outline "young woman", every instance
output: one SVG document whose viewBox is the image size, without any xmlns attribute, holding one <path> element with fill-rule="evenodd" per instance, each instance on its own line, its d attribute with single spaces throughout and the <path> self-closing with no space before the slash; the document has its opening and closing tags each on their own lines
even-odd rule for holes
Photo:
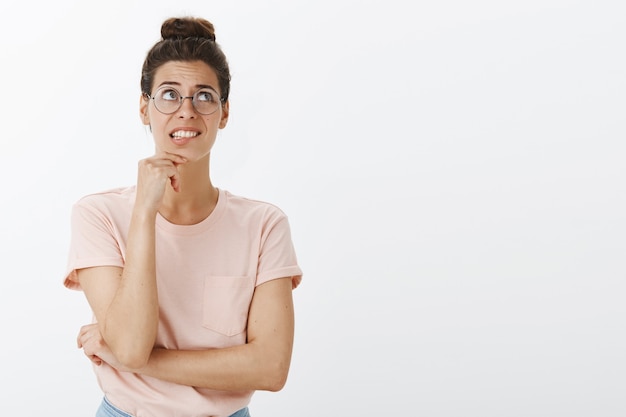
<svg viewBox="0 0 626 417">
<path fill-rule="evenodd" d="M 155 154 L 139 162 L 137 184 L 84 196 L 73 206 L 71 245 L 65 286 L 83 291 L 94 314 L 94 323 L 81 327 L 77 340 L 79 348 L 93 361 L 95 373 L 105 396 L 96 416 L 170 417 L 175 416 L 249 416 L 247 407 L 254 390 L 279 391 L 286 382 L 291 358 L 294 329 L 292 291 L 300 282 L 302 274 L 293 248 L 287 216 L 274 205 L 237 196 L 213 185 L 209 173 L 211 151 L 218 131 L 228 122 L 230 77 L 227 60 L 216 41 L 212 23 L 200 18 L 171 18 L 162 23 L 161 38 L 146 55 L 141 77 L 140 118 L 154 136 Z"/>
</svg>

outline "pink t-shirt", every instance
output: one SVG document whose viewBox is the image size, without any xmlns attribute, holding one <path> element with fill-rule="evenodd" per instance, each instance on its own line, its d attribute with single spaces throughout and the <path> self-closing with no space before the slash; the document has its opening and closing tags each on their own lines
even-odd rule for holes
<svg viewBox="0 0 626 417">
<path fill-rule="evenodd" d="M 301 276 L 294 249 L 287 217 L 279 208 L 271 204 L 235 196 L 220 188 L 217 205 L 211 215 L 196 225 L 174 225 L 158 214 L 156 220 L 156 264 L 159 305 L 159 325 L 155 346 L 170 349 L 199 349 L 227 347 L 246 343 L 246 329 L 249 306 L 256 286 L 276 278 Z M 227 416 L 248 405 L 253 392 L 225 392 L 186 386 L 132 373 L 119 372 L 105 364 L 94 367 L 99 385 L 110 402 L 135 417 L 158 417 Z M 135 186 L 85 196 L 73 206 L 71 223 L 72 230 L 68 264 L 64 285 L 71 289 L 81 290 L 75 274 L 77 269 L 96 266 L 124 266 L 128 230 L 135 197 Z"/>
</svg>

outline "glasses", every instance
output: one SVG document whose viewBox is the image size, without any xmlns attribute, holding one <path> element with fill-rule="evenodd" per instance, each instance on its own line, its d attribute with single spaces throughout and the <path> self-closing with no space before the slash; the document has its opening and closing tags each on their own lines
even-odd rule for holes
<svg viewBox="0 0 626 417">
<path fill-rule="evenodd" d="M 217 111 L 223 100 L 219 96 L 216 92 L 210 89 L 201 89 L 197 91 L 191 96 L 182 96 L 180 92 L 169 86 L 163 86 L 157 90 L 154 96 L 146 95 L 149 99 L 153 100 L 155 106 L 158 111 L 164 114 L 171 114 L 179 110 L 182 105 L 184 99 L 191 99 L 193 107 L 197 113 L 204 115 L 209 115 Z"/>
</svg>

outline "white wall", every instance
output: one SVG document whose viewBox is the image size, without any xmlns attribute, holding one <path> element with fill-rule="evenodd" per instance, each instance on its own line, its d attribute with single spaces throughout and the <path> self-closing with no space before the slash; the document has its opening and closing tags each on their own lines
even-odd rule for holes
<svg viewBox="0 0 626 417">
<path fill-rule="evenodd" d="M 323 416 L 625 416 L 625 221 L 626 7 L 622 1 L 358 1 L 101 1 L 8 1 L 0 5 L 2 62 L 2 213 L 0 217 L 3 275 L 0 286 L 2 412 L 6 415 L 91 416 L 101 397 L 87 360 L 74 345 L 78 328 L 91 318 L 83 294 L 63 289 L 71 204 L 85 193 L 134 182 L 136 161 L 152 152 L 151 142 L 138 117 L 139 73 L 145 53 L 157 39 L 163 18 L 192 13 L 212 20 L 233 72 L 230 125 L 221 133 L 212 158 L 215 184 L 238 194 L 275 202 L 289 215 L 305 282 L 295 292 L 298 331 L 288 387 L 278 393 L 257 393 L 251 406 L 254 417 Z"/>
</svg>

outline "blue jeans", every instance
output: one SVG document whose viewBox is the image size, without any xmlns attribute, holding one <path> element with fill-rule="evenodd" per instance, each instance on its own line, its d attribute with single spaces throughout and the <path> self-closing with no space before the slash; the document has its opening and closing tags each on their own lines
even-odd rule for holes
<svg viewBox="0 0 626 417">
<path fill-rule="evenodd" d="M 101 404 L 96 413 L 96 417 L 133 417 L 133 416 L 120 410 L 114 406 L 105 398 L 104 398 Z M 249 411 L 247 406 L 231 415 L 230 417 L 250 417 Z"/>
</svg>

